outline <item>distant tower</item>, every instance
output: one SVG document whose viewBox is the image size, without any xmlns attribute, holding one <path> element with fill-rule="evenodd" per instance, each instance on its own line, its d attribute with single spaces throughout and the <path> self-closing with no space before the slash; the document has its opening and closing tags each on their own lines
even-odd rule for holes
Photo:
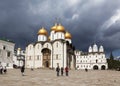
<svg viewBox="0 0 120 86">
<path fill-rule="evenodd" d="M 98 52 L 98 47 L 95 43 L 93 46 L 93 52 Z"/>
<path fill-rule="evenodd" d="M 17 51 L 17 55 L 20 55 L 21 53 L 21 48 L 18 48 Z"/>
<path fill-rule="evenodd" d="M 101 45 L 99 49 L 99 52 L 104 52 L 104 49 L 102 45 Z"/>
<path fill-rule="evenodd" d="M 90 45 L 88 51 L 90 54 L 92 51 L 92 47 Z"/>
<path fill-rule="evenodd" d="M 47 30 L 46 29 L 42 27 L 38 32 L 38 41 L 47 41 Z"/>
</svg>

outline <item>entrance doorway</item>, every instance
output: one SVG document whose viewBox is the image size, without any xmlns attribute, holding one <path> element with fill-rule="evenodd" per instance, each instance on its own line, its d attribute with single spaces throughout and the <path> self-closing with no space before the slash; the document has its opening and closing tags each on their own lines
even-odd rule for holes
<svg viewBox="0 0 120 86">
<path fill-rule="evenodd" d="M 101 70 L 105 70 L 106 69 L 105 65 L 102 65 L 101 68 Z"/>
<path fill-rule="evenodd" d="M 45 49 L 42 49 L 43 59 L 43 67 L 45 68 L 49 68 L 50 66 L 51 54 L 51 50 L 47 48 L 43 48 Z"/>
<path fill-rule="evenodd" d="M 96 65 L 94 66 L 93 67 L 94 70 L 98 70 L 98 66 Z"/>
</svg>

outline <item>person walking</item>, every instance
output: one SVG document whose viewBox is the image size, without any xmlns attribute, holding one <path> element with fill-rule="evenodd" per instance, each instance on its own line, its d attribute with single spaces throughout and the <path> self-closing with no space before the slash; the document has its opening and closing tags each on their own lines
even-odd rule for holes
<svg viewBox="0 0 120 86">
<path fill-rule="evenodd" d="M 24 64 L 21 68 L 22 77 L 23 75 L 24 77 L 24 73 L 25 69 Z"/>
<path fill-rule="evenodd" d="M 58 65 L 56 69 L 57 75 L 58 77 L 59 75 L 59 73 L 60 69 Z"/>
<path fill-rule="evenodd" d="M 5 75 L 7 72 L 6 65 L 3 70 Z"/>
<path fill-rule="evenodd" d="M 1 64 L 0 67 L 0 74 L 3 74 L 3 68 Z"/>
<path fill-rule="evenodd" d="M 66 76 L 68 76 L 68 72 L 69 72 L 67 65 L 65 69 Z"/>
<path fill-rule="evenodd" d="M 64 71 L 63 67 L 61 67 L 61 76 L 63 76 L 63 71 Z"/>
</svg>

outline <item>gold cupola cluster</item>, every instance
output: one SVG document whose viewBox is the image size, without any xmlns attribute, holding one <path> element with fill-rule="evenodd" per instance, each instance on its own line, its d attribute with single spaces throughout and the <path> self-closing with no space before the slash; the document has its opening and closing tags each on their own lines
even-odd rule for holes
<svg viewBox="0 0 120 86">
<path fill-rule="evenodd" d="M 65 35 L 65 39 L 71 39 L 72 37 L 70 33 L 68 32 L 66 32 Z"/>
<path fill-rule="evenodd" d="M 60 32 L 65 32 L 65 30 L 64 25 L 63 27 L 60 23 L 59 25 L 55 24 L 51 29 L 51 31 Z"/>
<path fill-rule="evenodd" d="M 38 35 L 47 35 L 48 34 L 46 29 L 43 27 L 38 31 Z"/>
</svg>

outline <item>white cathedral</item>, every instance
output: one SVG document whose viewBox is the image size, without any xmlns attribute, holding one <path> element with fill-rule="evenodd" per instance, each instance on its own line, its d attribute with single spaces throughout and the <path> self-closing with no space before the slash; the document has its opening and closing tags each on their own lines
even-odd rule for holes
<svg viewBox="0 0 120 86">
<path fill-rule="evenodd" d="M 34 43 L 29 44 L 26 48 L 26 54 L 25 56 L 26 60 L 25 64 L 26 68 L 56 68 L 57 66 L 65 68 L 67 66 L 72 69 L 75 68 L 75 63 L 74 48 L 72 44 L 72 42 L 71 38 L 72 38 L 71 34 L 67 31 L 65 29 L 61 24 L 56 24 L 51 28 L 50 35 L 49 37 L 47 30 L 43 27 L 38 31 L 38 41 Z"/>
<path fill-rule="evenodd" d="M 74 68 L 81 69 L 86 69 L 84 68 L 91 69 L 106 69 L 108 68 L 107 61 L 105 55 L 103 46 L 100 46 L 99 50 L 98 47 L 95 43 L 94 45 L 89 47 L 88 52 L 89 53 L 84 53 L 81 51 L 73 50 L 75 49 L 73 45 L 72 44 L 72 38 L 71 34 L 67 31 L 65 29 L 61 24 L 55 24 L 51 29 L 51 30 L 48 36 L 48 33 L 46 29 L 42 27 L 38 32 L 38 38 L 37 42 L 29 44 L 26 48 L 25 53 L 25 64 L 26 68 L 56 68 L 59 64 L 59 67 L 61 67 L 65 68 L 67 66 L 71 69 L 76 69 Z"/>
</svg>

